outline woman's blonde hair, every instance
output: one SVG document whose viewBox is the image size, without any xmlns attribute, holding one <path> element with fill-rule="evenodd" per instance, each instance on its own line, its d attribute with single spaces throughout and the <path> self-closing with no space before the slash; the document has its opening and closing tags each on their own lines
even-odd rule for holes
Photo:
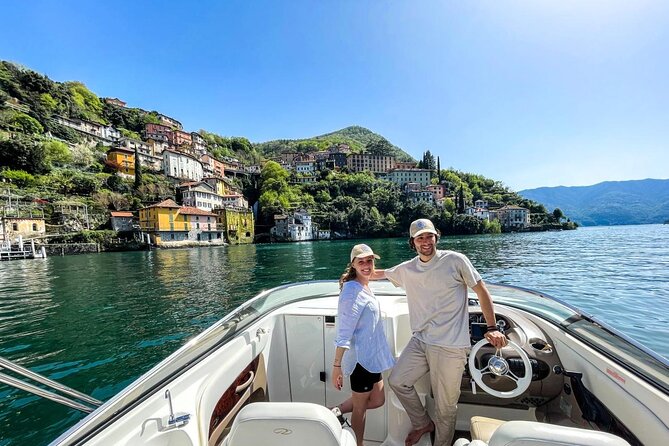
<svg viewBox="0 0 669 446">
<path fill-rule="evenodd" d="M 357 273 L 353 266 L 351 261 L 347 266 L 344 272 L 340 278 L 339 281 L 340 292 L 343 287 L 343 283 L 353 280 L 357 277 Z"/>
</svg>

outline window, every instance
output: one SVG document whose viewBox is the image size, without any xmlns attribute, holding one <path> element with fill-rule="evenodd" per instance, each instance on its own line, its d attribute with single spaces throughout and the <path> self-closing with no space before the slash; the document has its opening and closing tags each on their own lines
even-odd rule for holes
<svg viewBox="0 0 669 446">
<path fill-rule="evenodd" d="M 18 231 L 18 223 L 12 223 L 12 227 L 13 231 Z"/>
<path fill-rule="evenodd" d="M 33 223 L 32 226 L 32 230 L 34 231 L 38 231 L 38 225 L 35 223 Z"/>
</svg>

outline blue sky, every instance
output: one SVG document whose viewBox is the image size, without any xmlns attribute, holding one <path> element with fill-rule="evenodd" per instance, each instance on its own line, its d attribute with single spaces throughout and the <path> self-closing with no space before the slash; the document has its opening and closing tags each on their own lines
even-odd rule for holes
<svg viewBox="0 0 669 446">
<path fill-rule="evenodd" d="M 602 181 L 669 177 L 669 2 L 663 0 L 445 1 L 200 1 L 123 1 L 101 2 L 59 0 L 4 3 L 0 31 L 0 59 L 20 63 L 57 81 L 80 80 L 99 96 L 119 97 L 131 106 L 156 110 L 180 120 L 188 131 L 203 129 L 227 136 L 244 136 L 253 141 L 314 136 L 352 125 L 361 125 L 384 136 L 418 159 L 426 149 L 439 156 L 442 165 L 502 181 L 514 190 L 544 186 L 595 184 Z"/>
</svg>

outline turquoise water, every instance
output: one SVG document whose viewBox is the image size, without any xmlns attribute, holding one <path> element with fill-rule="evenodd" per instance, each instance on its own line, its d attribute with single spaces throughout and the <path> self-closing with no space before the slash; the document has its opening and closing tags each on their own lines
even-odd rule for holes
<svg viewBox="0 0 669 446">
<path fill-rule="evenodd" d="M 108 399 L 194 335 L 261 290 L 291 282 L 316 279 L 336 279 L 343 270 L 353 241 L 333 241 L 140 252 L 108 253 L 0 263 L 0 355 L 104 401 Z M 669 224 L 587 228 L 571 231 L 442 238 L 440 249 L 455 249 L 468 255 L 487 281 L 501 282 L 541 290 L 598 317 L 644 345 L 669 358 L 669 244 Z M 0 384 L 0 445 L 44 445 L 84 416 L 79 412 Z M 404 239 L 366 240 L 382 257 L 379 267 L 388 267 L 413 256 Z"/>
</svg>

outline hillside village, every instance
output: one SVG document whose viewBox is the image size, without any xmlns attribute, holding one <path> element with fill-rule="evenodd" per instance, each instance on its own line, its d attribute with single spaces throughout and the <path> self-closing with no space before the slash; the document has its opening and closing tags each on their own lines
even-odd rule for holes
<svg viewBox="0 0 669 446">
<path fill-rule="evenodd" d="M 47 91 L 56 91 L 63 86 L 29 70 L 29 81 L 19 89 L 6 74 L 0 77 L 0 167 L 2 179 L 2 214 L 0 237 L 5 244 L 19 236 L 25 239 L 47 239 L 54 235 L 106 227 L 142 245 L 171 246 L 254 242 L 257 228 L 261 240 L 296 241 L 358 236 L 400 235 L 403 221 L 414 216 L 434 217 L 446 232 L 488 232 L 538 230 L 549 224 L 561 224 L 562 215 L 548 215 L 542 205 L 531 202 L 521 207 L 521 199 L 498 182 L 451 170 L 442 170 L 428 150 L 419 162 L 396 158 L 388 148 L 390 144 L 381 137 L 361 151 L 344 137 L 309 142 L 286 147 L 268 157 L 258 154 L 246 139 L 226 139 L 204 131 L 186 131 L 178 119 L 159 113 L 128 107 L 120 98 L 98 98 L 78 83 L 68 88 L 85 98 L 78 112 L 62 107 Z M 53 200 L 39 175 L 51 171 L 70 177 L 62 181 L 82 185 L 60 187 L 69 197 Z M 131 129 L 93 120 L 90 110 L 101 110 L 109 122 L 113 119 Z M 24 156 L 20 152 L 39 152 L 52 163 L 50 168 L 39 167 L 35 153 Z M 83 151 L 90 155 L 87 162 L 75 159 Z M 361 218 L 355 217 L 355 211 L 366 213 L 365 206 L 371 210 Z M 97 162 L 99 172 L 90 169 Z M 78 163 L 81 174 L 72 169 Z M 96 200 L 75 198 L 79 195 Z"/>
</svg>

